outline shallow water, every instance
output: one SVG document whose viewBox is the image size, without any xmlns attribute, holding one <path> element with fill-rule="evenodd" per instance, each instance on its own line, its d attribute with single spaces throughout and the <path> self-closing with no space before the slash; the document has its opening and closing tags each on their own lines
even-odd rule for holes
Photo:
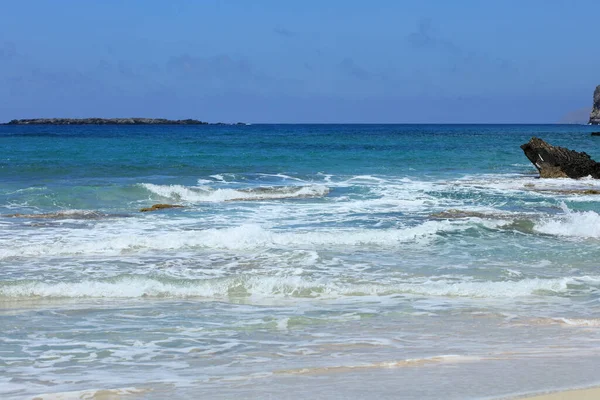
<svg viewBox="0 0 600 400">
<path fill-rule="evenodd" d="M 600 158 L 600 143 L 584 126 L 356 125 L 262 125 L 253 126 L 96 127 L 0 126 L 0 398 L 60 397 L 207 398 L 364 398 L 367 394 L 379 398 L 436 399 L 490 398 L 542 390 L 596 384 L 600 333 L 600 249 L 600 196 L 577 192 L 600 187 L 596 180 L 540 180 L 518 146 L 534 135 Z M 144 213 L 138 211 L 155 203 L 179 204 L 185 207 Z"/>
</svg>

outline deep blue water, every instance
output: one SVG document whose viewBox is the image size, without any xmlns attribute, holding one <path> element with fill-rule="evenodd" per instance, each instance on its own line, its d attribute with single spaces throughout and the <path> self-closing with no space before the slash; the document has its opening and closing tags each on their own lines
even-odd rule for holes
<svg viewBox="0 0 600 400">
<path fill-rule="evenodd" d="M 522 162 L 522 155 L 517 147 L 533 136 L 539 136 L 556 145 L 585 148 L 591 155 L 598 154 L 598 139 L 588 135 L 594 127 L 572 125 L 253 125 L 245 126 L 1 126 L 0 131 L 2 142 L 2 178 L 7 180 L 73 178 L 100 178 L 161 176 L 190 178 L 226 171 L 234 173 L 250 173 L 255 172 L 313 174 L 318 170 L 346 174 L 360 172 L 397 174 L 413 172 L 437 175 L 474 171 L 511 171 L 511 163 Z"/>
</svg>

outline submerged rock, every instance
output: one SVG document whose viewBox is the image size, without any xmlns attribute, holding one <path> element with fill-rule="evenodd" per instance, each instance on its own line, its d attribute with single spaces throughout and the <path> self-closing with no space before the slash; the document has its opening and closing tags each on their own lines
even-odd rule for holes
<svg viewBox="0 0 600 400">
<path fill-rule="evenodd" d="M 454 209 L 448 209 L 450 210 L 441 211 L 430 215 L 430 218 L 439 219 L 452 219 L 473 218 L 471 217 L 480 218 L 489 218 L 494 216 L 480 212 Z"/>
<path fill-rule="evenodd" d="M 94 211 L 90 211 L 82 210 L 80 211 L 75 210 L 71 211 L 61 211 L 49 213 L 42 213 L 22 214 L 24 213 L 6 214 L 2 217 L 13 218 L 36 219 L 96 219 L 112 217 L 125 217 L 129 215 L 110 214 L 106 214 Z"/>
<path fill-rule="evenodd" d="M 140 209 L 140 212 L 146 212 L 155 211 L 163 209 L 176 208 L 181 208 L 185 207 L 180 205 L 162 204 L 155 204 L 150 207 Z"/>
<path fill-rule="evenodd" d="M 592 110 L 590 114 L 589 124 L 594 125 L 600 125 L 600 85 L 598 85 L 594 91 L 593 106 Z"/>
<path fill-rule="evenodd" d="M 465 210 L 455 209 L 449 209 L 443 211 L 437 212 L 429 215 L 430 218 L 435 219 L 463 219 L 470 218 L 493 219 L 510 219 L 515 217 L 511 214 L 487 213 L 482 212 Z"/>
<path fill-rule="evenodd" d="M 600 164 L 595 161 L 585 152 L 578 152 L 561 147 L 553 146 L 538 138 L 533 137 L 529 142 L 521 146 L 527 158 L 532 162 L 539 172 L 541 178 L 580 178 L 590 176 L 594 178 L 600 178 Z"/>
<path fill-rule="evenodd" d="M 571 195 L 571 194 L 576 195 L 600 195 L 600 190 L 592 189 L 570 189 L 566 190 L 556 189 L 533 189 L 533 191 L 544 193 L 547 192 L 551 193 Z"/>
</svg>

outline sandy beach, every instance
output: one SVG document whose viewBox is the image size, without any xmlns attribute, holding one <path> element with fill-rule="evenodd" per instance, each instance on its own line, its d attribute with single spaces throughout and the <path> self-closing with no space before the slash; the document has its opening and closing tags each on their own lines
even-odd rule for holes
<svg viewBox="0 0 600 400">
<path fill-rule="evenodd" d="M 525 397 L 517 397 L 517 399 L 532 400 L 591 400 L 600 399 L 600 387 L 594 387 L 594 388 L 560 391 L 562 392 L 556 392 L 538 395 Z"/>
</svg>

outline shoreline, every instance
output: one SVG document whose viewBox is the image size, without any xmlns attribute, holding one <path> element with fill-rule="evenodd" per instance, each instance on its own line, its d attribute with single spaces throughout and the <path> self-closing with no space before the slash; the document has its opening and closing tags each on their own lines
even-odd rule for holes
<svg viewBox="0 0 600 400">
<path fill-rule="evenodd" d="M 568 389 L 555 391 L 551 391 L 543 393 L 522 395 L 500 398 L 496 400 L 593 400 L 600 399 L 600 386 L 591 386 L 593 387 L 574 389 Z"/>
</svg>

